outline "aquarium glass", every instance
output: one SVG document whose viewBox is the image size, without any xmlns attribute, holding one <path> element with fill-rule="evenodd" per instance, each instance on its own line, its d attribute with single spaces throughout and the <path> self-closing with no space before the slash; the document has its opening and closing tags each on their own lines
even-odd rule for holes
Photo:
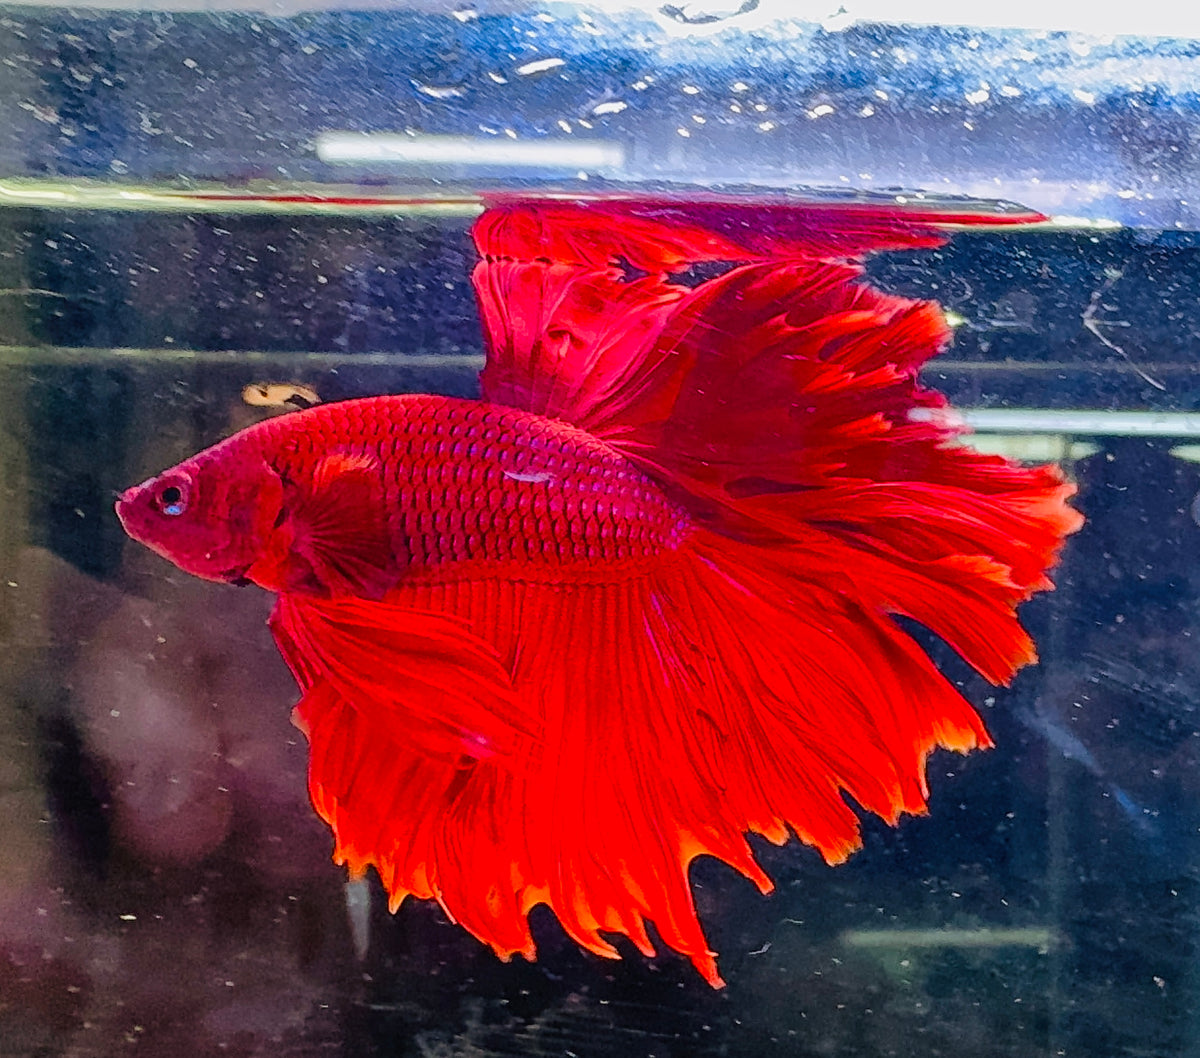
<svg viewBox="0 0 1200 1058">
<path fill-rule="evenodd" d="M 433 0 L 345 9 L 305 4 L 0 5 L 0 1056 L 575 1056 L 581 1058 L 1192 1056 L 1200 1050 L 1200 375 L 1196 321 L 1200 307 L 1200 41 L 1160 10 L 1107 28 L 1032 8 L 1000 26 L 955 25 L 944 13 L 729 0 L 636 5 Z M 503 963 L 429 902 L 409 901 L 394 915 L 375 875 L 350 882 L 307 799 L 305 739 L 288 720 L 298 692 L 264 625 L 272 602 L 264 591 L 199 582 L 127 540 L 112 510 L 116 493 L 242 427 L 301 405 L 392 392 L 476 396 L 484 346 L 471 281 L 470 225 L 495 195 L 608 199 L 632 194 L 745 206 L 865 201 L 1012 215 L 1012 202 L 1047 215 L 1040 225 L 954 229 L 945 247 L 874 255 L 867 274 L 883 290 L 942 303 L 955 338 L 922 378 L 952 399 L 984 450 L 1064 466 L 1088 524 L 1067 543 L 1055 584 L 1021 610 L 1041 655 L 1008 686 L 990 687 L 931 635 L 921 642 L 982 713 L 996 748 L 929 759 L 930 813 L 892 825 L 866 817 L 863 850 L 834 868 L 803 844 L 752 843 L 777 888 L 767 897 L 724 865 L 701 859 L 691 869 L 697 906 L 727 986 L 714 991 L 675 953 L 610 961 L 582 952 L 543 910 L 533 913 L 539 960 Z"/>
</svg>

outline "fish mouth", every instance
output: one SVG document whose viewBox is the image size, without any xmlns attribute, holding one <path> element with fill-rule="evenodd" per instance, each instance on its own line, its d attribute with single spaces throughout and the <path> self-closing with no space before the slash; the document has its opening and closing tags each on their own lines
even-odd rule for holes
<svg viewBox="0 0 1200 1058">
<path fill-rule="evenodd" d="M 146 538 L 145 528 L 147 519 L 137 502 L 140 486 L 135 486 L 117 494 L 114 509 L 119 522 L 127 535 L 133 539 L 146 544 L 150 546 Z"/>
<path fill-rule="evenodd" d="M 116 494 L 116 500 L 114 506 L 115 512 L 122 526 L 128 531 L 129 527 L 128 516 L 130 510 L 132 489 Z"/>
</svg>

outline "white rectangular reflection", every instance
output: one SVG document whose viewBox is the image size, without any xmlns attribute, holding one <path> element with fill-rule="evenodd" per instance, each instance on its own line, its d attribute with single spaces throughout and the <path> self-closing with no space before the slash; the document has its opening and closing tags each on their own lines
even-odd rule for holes
<svg viewBox="0 0 1200 1058">
<path fill-rule="evenodd" d="M 1183 437 L 1200 436 L 1200 413 L 1135 412 L 1035 409 L 957 409 L 961 419 L 974 430 L 991 433 L 1053 434 L 1081 436 L 1120 436 Z"/>
<path fill-rule="evenodd" d="M 486 138 L 465 136 L 330 132 L 318 136 L 315 152 L 322 161 L 332 164 L 380 163 L 423 168 L 482 167 L 513 170 L 613 171 L 622 168 L 625 158 L 623 145 L 610 141 L 578 139 L 534 139 Z"/>
<path fill-rule="evenodd" d="M 1047 950 L 1061 942 L 1061 937 L 1054 929 L 1043 927 L 994 928 L 985 927 L 974 929 L 943 928 L 939 929 L 905 929 L 847 930 L 841 936 L 843 943 L 851 947 L 873 949 L 898 949 L 955 947 L 960 948 L 1031 947 L 1041 950 Z"/>
</svg>

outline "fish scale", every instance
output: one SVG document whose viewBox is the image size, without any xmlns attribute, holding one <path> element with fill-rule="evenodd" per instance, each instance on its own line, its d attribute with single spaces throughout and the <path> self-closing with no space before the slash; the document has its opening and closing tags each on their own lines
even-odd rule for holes
<svg viewBox="0 0 1200 1058">
<path fill-rule="evenodd" d="M 265 434 L 286 429 L 294 455 L 277 468 L 285 477 L 302 483 L 323 451 L 375 457 L 383 467 L 387 516 L 407 545 L 409 567 L 416 569 L 484 561 L 544 566 L 599 561 L 618 563 L 645 561 L 677 546 L 689 526 L 688 514 L 671 503 L 655 483 L 603 442 L 567 424 L 519 410 L 448 397 L 402 395 L 320 406 L 260 425 Z"/>
</svg>

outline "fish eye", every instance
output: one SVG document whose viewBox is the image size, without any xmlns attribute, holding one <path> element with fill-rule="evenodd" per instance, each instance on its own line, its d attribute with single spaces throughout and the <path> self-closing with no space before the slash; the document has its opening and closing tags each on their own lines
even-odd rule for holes
<svg viewBox="0 0 1200 1058">
<path fill-rule="evenodd" d="M 178 516 L 183 514 L 187 507 L 186 496 L 183 488 L 179 485 L 171 484 L 161 488 L 155 497 L 156 505 L 161 513 L 168 516 Z"/>
</svg>

